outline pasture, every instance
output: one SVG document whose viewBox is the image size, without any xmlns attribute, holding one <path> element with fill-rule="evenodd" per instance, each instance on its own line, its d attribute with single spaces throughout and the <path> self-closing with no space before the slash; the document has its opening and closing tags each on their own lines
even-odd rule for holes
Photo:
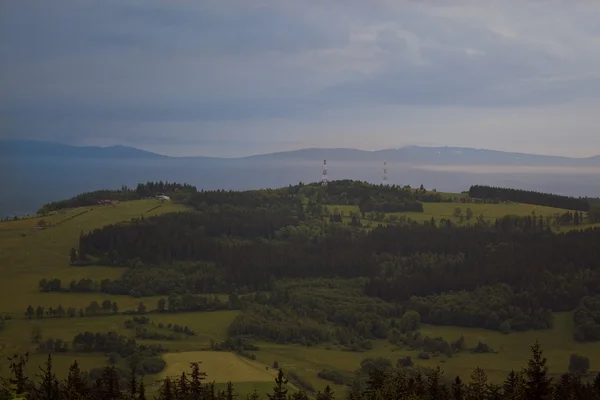
<svg viewBox="0 0 600 400">
<path fill-rule="evenodd" d="M 451 203 L 423 203 L 424 212 L 408 212 L 386 213 L 387 216 L 405 217 L 418 222 L 430 221 L 433 217 L 438 223 L 442 218 L 452 220 L 453 223 L 460 224 L 459 218 L 455 217 L 454 213 L 457 208 L 461 208 L 461 212 L 464 217 L 463 224 L 468 222 L 466 218 L 467 209 L 471 209 L 473 214 L 472 221 L 482 215 L 485 221 L 493 222 L 497 219 L 507 215 L 522 216 L 531 216 L 531 215 L 548 217 L 553 216 L 557 213 L 563 213 L 568 210 L 549 207 L 517 203 L 493 204 L 463 203 L 456 202 Z M 361 215 L 358 206 L 352 205 L 329 205 L 328 208 L 331 213 L 337 210 L 343 213 L 346 222 L 349 218 L 350 213 Z"/>
<path fill-rule="evenodd" d="M 269 343 L 260 343 L 260 350 L 255 353 L 258 361 L 271 365 L 275 359 L 284 370 L 293 371 L 320 390 L 328 383 L 336 392 L 344 388 L 317 377 L 317 373 L 325 369 L 350 373 L 358 369 L 363 358 L 389 358 L 394 366 L 399 358 L 410 356 L 416 365 L 434 368 L 439 365 L 446 377 L 452 378 L 457 375 L 468 381 L 474 368 L 480 366 L 487 374 L 491 382 L 500 383 L 512 369 L 518 370 L 526 366 L 530 353 L 529 347 L 538 339 L 548 360 L 550 373 L 562 373 L 567 372 L 570 354 L 583 354 L 589 357 L 592 370 L 600 370 L 600 342 L 592 343 L 579 343 L 574 341 L 572 337 L 573 328 L 572 313 L 555 313 L 555 326 L 552 330 L 517 332 L 508 334 L 480 329 L 423 325 L 419 331 L 424 335 L 443 338 L 449 342 L 456 340 L 463 334 L 468 349 L 477 345 L 478 341 L 488 344 L 499 353 L 474 354 L 466 350 L 449 358 L 443 354 L 427 360 L 418 359 L 419 351 L 394 346 L 386 341 L 375 341 L 373 350 L 362 352 L 344 351 L 331 346 L 318 346 L 307 348 L 295 345 L 281 345 Z"/>
<path fill-rule="evenodd" d="M 277 371 L 267 365 L 241 357 L 233 353 L 228 352 L 206 351 L 193 351 L 191 352 L 169 353 L 163 355 L 163 359 L 167 362 L 167 367 L 160 376 L 165 377 L 176 377 L 180 375 L 182 371 L 190 372 L 190 363 L 195 362 L 201 362 L 201 367 L 202 371 L 206 372 L 206 380 L 209 382 L 214 381 L 215 383 L 240 382 L 272 382 L 277 375 Z"/>
<path fill-rule="evenodd" d="M 122 270 L 117 268 L 95 267 L 73 267 L 69 265 L 70 248 L 77 246 L 80 233 L 104 226 L 138 217 L 185 210 L 184 206 L 167 202 L 163 203 L 157 200 L 139 200 L 107 206 L 85 207 L 57 212 L 47 216 L 0 223 L 0 273 L 2 277 L 0 281 L 0 313 L 22 316 L 29 304 L 55 307 L 61 304 L 65 308 L 72 306 L 78 309 L 86 306 L 93 300 L 100 301 L 107 299 L 117 302 L 121 310 L 134 308 L 140 301 L 127 296 L 111 296 L 99 294 L 40 293 L 38 289 L 38 281 L 44 278 L 57 278 L 63 280 L 63 287 L 71 281 L 86 278 L 97 280 L 104 278 L 116 279 L 121 276 Z M 43 231 L 35 229 L 40 220 L 44 220 L 47 226 Z M 155 306 L 157 300 L 147 298 L 143 301 Z"/>
</svg>

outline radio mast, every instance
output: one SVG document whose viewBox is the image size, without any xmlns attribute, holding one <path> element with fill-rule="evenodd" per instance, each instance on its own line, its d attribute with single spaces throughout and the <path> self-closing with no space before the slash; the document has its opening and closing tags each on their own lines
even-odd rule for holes
<svg viewBox="0 0 600 400">
<path fill-rule="evenodd" d="M 388 176 L 387 161 L 384 161 L 383 168 L 383 172 L 382 181 L 383 185 L 387 185 L 388 183 Z"/>
</svg>

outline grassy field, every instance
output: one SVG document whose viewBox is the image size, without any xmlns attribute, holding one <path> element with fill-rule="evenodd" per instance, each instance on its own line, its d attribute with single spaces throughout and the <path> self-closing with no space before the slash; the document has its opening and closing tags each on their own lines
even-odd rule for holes
<svg viewBox="0 0 600 400">
<path fill-rule="evenodd" d="M 492 222 L 496 219 L 507 215 L 524 216 L 530 216 L 533 212 L 537 216 L 552 216 L 557 213 L 563 213 L 568 210 L 549 207 L 517 203 L 505 204 L 479 204 L 473 203 L 469 204 L 457 203 L 423 203 L 424 212 L 409 212 L 389 213 L 386 215 L 394 215 L 398 217 L 404 216 L 418 222 L 430 221 L 433 216 L 438 223 L 441 218 L 450 219 L 458 225 L 459 219 L 453 215 L 456 208 L 460 208 L 464 217 L 467 210 L 469 207 L 473 213 L 473 220 L 482 215 L 485 220 Z M 343 213 L 346 219 L 352 213 L 360 215 L 358 206 L 348 205 L 329 205 L 329 210 L 333 212 L 336 209 Z M 467 222 L 466 217 L 462 223 Z"/>
<path fill-rule="evenodd" d="M 161 213 L 185 210 L 184 206 L 170 203 L 161 203 L 157 200 L 142 200 L 138 201 L 125 202 L 112 206 L 80 208 L 60 212 L 50 216 L 0 223 L 0 304 L 0 313 L 8 313 L 22 315 L 29 304 L 55 307 L 61 304 L 66 308 L 72 306 L 78 309 L 84 307 L 94 300 L 101 302 L 107 298 L 117 302 L 122 310 L 134 308 L 140 301 L 127 296 L 110 296 L 97 294 L 40 293 L 37 284 L 42 278 L 59 278 L 67 285 L 70 281 L 85 278 L 95 279 L 106 278 L 117 279 L 123 272 L 117 268 L 95 267 L 70 267 L 69 262 L 69 253 L 71 248 L 77 246 L 80 233 L 113 223 L 129 220 L 135 217 L 156 215 Z M 45 230 L 37 231 L 35 227 L 42 218 L 50 225 Z M 154 307 L 157 299 L 143 299 Z M 147 211 L 162 204 L 162 206 L 150 212 Z"/>
<path fill-rule="evenodd" d="M 261 349 L 255 353 L 258 361 L 270 365 L 276 359 L 283 368 L 294 372 L 311 383 L 319 390 L 329 383 L 320 379 L 315 374 L 324 369 L 352 372 L 359 368 L 361 361 L 365 358 L 385 357 L 391 360 L 393 365 L 400 357 L 411 356 L 415 364 L 430 367 L 440 366 L 447 376 L 452 377 L 459 375 L 463 379 L 468 380 L 473 369 L 477 366 L 483 368 L 492 382 L 501 382 L 512 369 L 518 370 L 526 365 L 530 354 L 529 347 L 538 339 L 549 362 L 550 373 L 562 373 L 567 371 L 569 358 L 572 353 L 584 354 L 589 357 L 592 370 L 600 370 L 600 343 L 576 343 L 572 337 L 573 326 L 571 313 L 558 313 L 555 317 L 555 328 L 551 330 L 513 333 L 506 335 L 498 332 L 478 329 L 424 325 L 419 331 L 424 335 L 435 337 L 442 337 L 448 341 L 457 340 L 462 334 L 465 338 L 467 347 L 472 348 L 481 340 L 499 353 L 481 354 L 473 354 L 466 351 L 449 358 L 443 355 L 426 360 L 416 359 L 420 351 L 412 351 L 405 348 L 399 348 L 384 341 L 375 341 L 373 350 L 359 353 L 328 348 L 324 346 L 309 348 L 292 345 L 261 344 Z M 336 390 L 344 390 L 336 385 L 330 385 Z"/>
<path fill-rule="evenodd" d="M 175 377 L 180 375 L 182 371 L 190 371 L 190 363 L 195 362 L 201 362 L 203 371 L 207 373 L 207 381 L 213 381 L 217 383 L 225 383 L 229 381 L 238 382 L 272 382 L 277 375 L 277 371 L 261 363 L 244 358 L 232 353 L 226 352 L 204 351 L 189 352 L 171 353 L 164 354 L 163 359 L 167 362 L 168 366 L 161 375 L 163 377 Z"/>
</svg>

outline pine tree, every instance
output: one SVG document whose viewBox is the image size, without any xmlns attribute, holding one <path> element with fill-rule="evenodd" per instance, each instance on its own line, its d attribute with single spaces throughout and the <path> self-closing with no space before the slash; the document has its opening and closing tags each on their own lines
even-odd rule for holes
<svg viewBox="0 0 600 400">
<path fill-rule="evenodd" d="M 528 368 L 524 370 L 524 397 L 528 400 L 538 400 L 549 399 L 551 394 L 551 380 L 548 376 L 547 360 L 543 357 L 543 353 L 538 341 L 531 347 L 532 356 L 528 363 Z"/>
<path fill-rule="evenodd" d="M 147 400 L 146 397 L 145 390 L 145 386 L 143 382 L 143 375 L 140 380 L 140 384 L 139 386 L 137 400 Z"/>
<path fill-rule="evenodd" d="M 52 367 L 52 356 L 50 353 L 45 364 L 45 368 L 40 367 L 40 371 L 43 373 L 37 376 L 42 379 L 39 388 L 35 388 L 34 390 L 37 395 L 38 399 L 49 400 L 59 400 L 60 398 L 59 382 L 54 373 Z"/>
<path fill-rule="evenodd" d="M 190 391 L 190 388 L 186 373 L 182 372 L 178 381 L 178 399 L 187 399 L 189 395 Z"/>
<path fill-rule="evenodd" d="M 318 392 L 316 396 L 316 400 L 334 400 L 334 393 L 332 389 L 331 389 L 329 385 L 327 385 L 324 390 L 323 393 L 319 392 Z"/>
<path fill-rule="evenodd" d="M 239 396 L 235 393 L 233 384 L 231 383 L 233 382 L 227 382 L 226 390 L 225 395 L 226 393 L 226 400 L 234 400 L 234 399 Z"/>
<path fill-rule="evenodd" d="M 256 389 L 255 388 L 251 394 L 247 396 L 247 400 L 260 400 L 260 395 Z"/>
<path fill-rule="evenodd" d="M 206 378 L 206 374 L 200 371 L 199 365 L 198 361 L 190 364 L 192 370 L 190 386 L 190 392 L 193 398 L 201 398 L 203 390 L 202 389 L 202 381 Z"/>
<path fill-rule="evenodd" d="M 482 399 L 486 397 L 487 393 L 487 376 L 483 370 L 479 367 L 476 367 L 471 376 L 471 381 L 468 388 L 468 398 L 473 400 Z"/>
<path fill-rule="evenodd" d="M 135 364 L 133 363 L 131 367 L 130 373 L 129 390 L 129 394 L 132 400 L 136 398 L 136 396 L 138 388 L 137 377 L 137 369 Z"/>
<path fill-rule="evenodd" d="M 166 377 L 163 382 L 163 384 L 161 388 L 159 396 L 159 400 L 175 400 L 174 396 L 173 395 L 173 390 L 171 381 L 169 377 Z"/>
<path fill-rule="evenodd" d="M 25 367 L 29 359 L 29 351 L 23 355 L 15 355 L 7 358 L 10 364 L 9 368 L 11 372 L 11 376 L 7 382 L 11 389 L 12 394 L 16 396 L 26 396 L 26 390 L 31 386 L 31 382 L 25 374 Z"/>
<path fill-rule="evenodd" d="M 273 389 L 273 394 L 269 394 L 267 395 L 270 400 L 286 400 L 288 391 L 286 387 L 288 381 L 285 377 L 282 370 L 280 369 L 277 377 L 275 380 L 275 385 Z"/>
<path fill-rule="evenodd" d="M 466 397 L 466 390 L 465 386 L 459 376 L 457 376 L 454 380 L 452 386 L 452 395 L 454 400 L 464 400 Z"/>
<path fill-rule="evenodd" d="M 428 398 L 433 400 L 438 399 L 444 398 L 444 392 L 446 392 L 445 387 L 442 376 L 443 374 L 439 366 L 428 374 L 427 381 L 427 390 Z"/>
<path fill-rule="evenodd" d="M 65 382 L 63 393 L 66 399 L 79 399 L 87 397 L 88 391 L 87 384 L 76 360 L 75 360 L 69 369 L 69 373 Z"/>
<path fill-rule="evenodd" d="M 522 382 L 521 375 L 513 370 L 509 374 L 504 382 L 502 387 L 503 389 L 503 394 L 506 399 L 511 400 L 516 400 L 522 398 Z"/>
</svg>

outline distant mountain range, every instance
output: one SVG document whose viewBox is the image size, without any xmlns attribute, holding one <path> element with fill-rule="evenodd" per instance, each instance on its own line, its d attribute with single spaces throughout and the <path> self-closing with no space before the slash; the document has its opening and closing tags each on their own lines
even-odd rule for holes
<svg viewBox="0 0 600 400">
<path fill-rule="evenodd" d="M 576 196 L 600 196 L 600 186 L 597 178 L 600 173 L 600 157 L 574 158 L 526 154 L 452 147 L 408 147 L 375 151 L 367 151 L 352 149 L 322 149 L 314 148 L 229 159 L 205 157 L 171 157 L 124 146 L 100 147 L 82 147 L 32 141 L 0 141 L 0 217 L 32 213 L 45 203 L 65 199 L 86 191 L 134 186 L 141 182 L 162 180 L 188 183 L 207 190 L 215 189 L 238 190 L 279 187 L 300 182 L 314 182 L 321 179 L 321 164 L 326 158 L 329 168 L 329 179 L 354 179 L 372 182 L 381 182 L 383 161 L 388 161 L 390 184 L 432 187 L 446 192 L 460 192 L 475 184 L 509 187 Z"/>
<path fill-rule="evenodd" d="M 390 149 L 371 151 L 343 148 L 312 148 L 233 158 L 203 157 L 172 157 L 125 146 L 112 146 L 108 147 L 88 146 L 83 147 L 54 143 L 34 141 L 0 141 L 0 157 L 18 159 L 34 158 L 83 159 L 120 159 L 137 160 L 165 159 L 251 161 L 274 161 L 297 160 L 315 161 L 326 159 L 330 162 L 387 162 L 426 165 L 466 165 L 515 166 L 600 167 L 600 156 L 578 158 L 497 151 L 493 150 L 453 147 L 430 147 L 410 146 L 397 149 Z"/>
</svg>

